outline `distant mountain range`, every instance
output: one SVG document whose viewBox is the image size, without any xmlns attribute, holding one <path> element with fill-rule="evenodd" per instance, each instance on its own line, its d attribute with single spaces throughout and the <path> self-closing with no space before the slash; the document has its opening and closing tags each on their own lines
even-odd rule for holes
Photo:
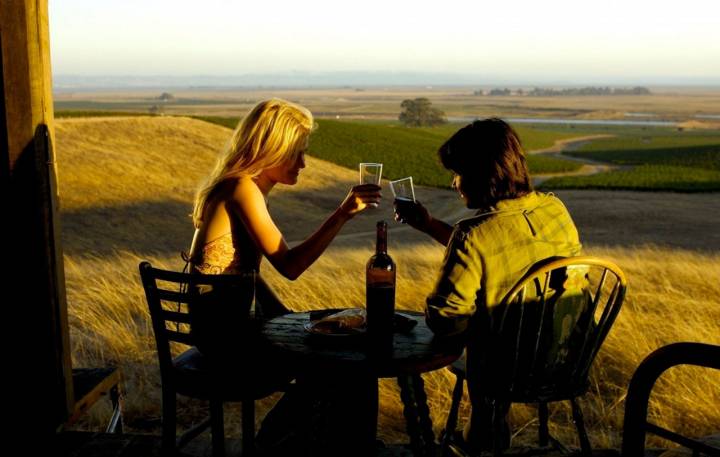
<svg viewBox="0 0 720 457">
<path fill-rule="evenodd" d="M 545 78 L 531 79 L 526 77 L 471 74 L 402 72 L 301 72 L 234 75 L 230 76 L 198 75 L 181 76 L 161 75 L 140 76 L 124 75 L 72 75 L 58 74 L 53 77 L 53 88 L 58 91 L 69 90 L 137 89 L 148 88 L 257 88 L 261 87 L 284 88 L 320 87 L 435 86 L 531 86 L 539 84 L 566 87 L 590 85 L 669 85 L 720 86 L 720 78 L 685 78 L 670 80 L 657 78 L 596 81 L 588 79 L 561 79 L 553 80 Z"/>
</svg>

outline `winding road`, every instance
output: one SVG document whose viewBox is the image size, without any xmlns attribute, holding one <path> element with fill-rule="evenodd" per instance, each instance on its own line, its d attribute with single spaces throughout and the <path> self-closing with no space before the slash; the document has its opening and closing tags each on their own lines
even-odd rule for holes
<svg viewBox="0 0 720 457">
<path fill-rule="evenodd" d="M 613 135 L 603 134 L 556 140 L 552 147 L 531 151 L 528 154 L 542 154 L 559 159 L 581 163 L 582 167 L 576 171 L 559 173 L 539 174 L 533 176 L 533 184 L 537 186 L 550 178 L 562 176 L 586 176 L 618 169 L 623 168 L 619 166 L 589 159 L 562 154 L 563 152 L 576 150 L 585 144 L 593 140 L 613 137 Z"/>
</svg>

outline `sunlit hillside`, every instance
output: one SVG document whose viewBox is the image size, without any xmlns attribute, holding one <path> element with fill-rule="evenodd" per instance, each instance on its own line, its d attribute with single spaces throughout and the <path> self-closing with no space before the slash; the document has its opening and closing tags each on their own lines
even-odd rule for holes
<svg viewBox="0 0 720 457">
<path fill-rule="evenodd" d="M 180 251 L 187 248 L 193 231 L 190 219 L 193 192 L 229 135 L 229 130 L 197 120 L 167 117 L 59 120 L 56 129 L 66 276 L 74 366 L 116 363 L 124 370 L 126 394 L 125 417 L 129 429 L 160 433 L 160 390 L 153 335 L 136 265 L 143 259 L 165 268 L 182 269 Z M 641 359 L 658 346 L 677 341 L 700 341 L 720 344 L 720 255 L 717 250 L 699 251 L 637 245 L 619 231 L 610 248 L 585 238 L 586 252 L 611 258 L 626 271 L 630 283 L 627 301 L 596 363 L 590 393 L 581 401 L 594 445 L 619 447 L 627 382 Z M 286 281 L 265 264 L 263 273 L 291 309 L 361 306 L 364 296 L 363 267 L 372 250 L 374 222 L 379 218 L 391 219 L 391 204 L 383 203 L 380 208 L 350 221 L 325 255 L 296 282 Z M 297 187 L 274 190 L 269 205 L 288 241 L 297 241 L 310 234 L 341 200 L 357 177 L 357 172 L 310 157 Z M 720 421 L 720 374 L 679 367 L 664 374 L 652 398 L 651 413 L 655 422 L 694 436 L 715 432 Z M 441 247 L 405 227 L 391 223 L 390 250 L 398 265 L 398 308 L 421 310 L 443 253 Z M 396 385 L 388 379 L 381 382 L 380 437 L 389 441 L 405 441 L 402 410 Z M 436 432 L 441 427 L 449 401 L 452 377 L 443 369 L 425 376 Z M 466 213 L 451 191 L 420 188 L 417 195 L 435 214 L 454 220 Z M 531 407 L 513 407 L 512 419 L 518 440 L 533 439 L 536 423 Z M 565 406 L 551 410 L 555 433 L 571 444 L 575 439 Z M 182 401 L 179 414 L 182 426 L 197 420 L 206 406 L 199 402 Z M 227 435 L 239 435 L 239 411 L 235 410 L 226 419 Z M 88 426 L 98 428 L 108 412 L 96 407 Z M 256 416 L 259 422 L 277 396 L 261 402 Z M 577 217 L 599 225 L 608 223 L 591 217 Z"/>
</svg>

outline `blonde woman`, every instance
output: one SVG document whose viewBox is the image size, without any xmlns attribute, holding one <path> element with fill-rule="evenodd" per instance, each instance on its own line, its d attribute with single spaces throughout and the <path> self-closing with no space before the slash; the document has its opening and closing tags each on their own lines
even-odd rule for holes
<svg viewBox="0 0 720 457">
<path fill-rule="evenodd" d="M 304 107 L 279 99 L 271 99 L 258 103 L 237 126 L 227 147 L 196 197 L 193 215 L 195 230 L 190 253 L 186 258 L 192 271 L 208 274 L 239 274 L 259 271 L 261 260 L 264 256 L 279 273 L 292 280 L 301 275 L 324 251 L 346 222 L 369 206 L 380 202 L 380 187 L 372 184 L 353 186 L 337 208 L 311 236 L 291 249 L 268 212 L 267 199 L 276 184 L 295 185 L 300 172 L 304 167 L 309 137 L 314 127 L 312 114 Z M 318 425 L 327 423 L 348 424 L 344 407 L 337 412 L 335 406 L 348 404 L 339 388 L 347 385 L 333 379 L 312 376 L 298 379 L 292 394 L 287 393 L 263 424 L 258 442 L 270 454 L 283 455 L 288 448 L 305 448 L 309 455 L 316 455 L 318 440 L 341 435 L 333 427 Z M 229 369 L 224 382 L 254 383 L 260 386 L 288 382 L 294 375 L 289 364 L 277 359 L 277 355 L 255 338 L 251 328 L 239 328 L 233 323 L 242 319 L 242 313 L 233 301 L 232 291 L 213 291 L 209 301 L 198 301 L 198 307 L 207 305 L 216 309 L 198 312 L 195 323 L 202 321 L 207 331 L 195 335 L 198 348 L 211 359 L 219 355 L 224 362 L 230 361 L 244 370 Z M 256 278 L 256 314 L 269 318 L 287 311 L 258 274 Z M 350 427 L 343 430 L 348 433 L 356 429 L 350 420 Z M 363 405 L 357 405 L 346 411 L 359 411 Z M 359 384 L 355 391 L 370 387 Z"/>
<path fill-rule="evenodd" d="M 261 260 L 264 256 L 280 274 L 292 280 L 300 276 L 324 251 L 346 222 L 381 198 L 379 185 L 358 185 L 353 187 L 338 207 L 312 235 L 297 246 L 290 248 L 268 211 L 267 198 L 276 184 L 295 185 L 305 164 L 305 155 L 314 125 L 312 114 L 304 107 L 279 99 L 270 99 L 259 103 L 244 117 L 235 130 L 227 147 L 196 196 L 193 214 L 195 230 L 189 258 L 191 270 L 207 274 L 223 274 L 259 271 Z M 256 285 L 257 312 L 268 318 L 287 311 L 259 275 Z"/>
</svg>

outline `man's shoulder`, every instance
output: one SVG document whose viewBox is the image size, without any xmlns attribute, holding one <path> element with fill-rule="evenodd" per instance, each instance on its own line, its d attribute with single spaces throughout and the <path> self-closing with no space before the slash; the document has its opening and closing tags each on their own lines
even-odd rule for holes
<svg viewBox="0 0 720 457">
<path fill-rule="evenodd" d="M 496 207 L 486 210 L 482 210 L 472 216 L 462 219 L 456 223 L 456 228 L 461 231 L 465 232 L 469 232 L 482 226 L 503 218 L 510 216 L 522 215 L 523 212 L 547 204 L 555 204 L 554 200 L 560 201 L 554 195 L 536 192 L 533 192 L 524 196 L 512 199 L 503 200 L 498 203 Z"/>
<path fill-rule="evenodd" d="M 485 212 L 461 219 L 455 225 L 455 231 L 460 233 L 467 234 L 471 232 L 479 229 L 482 225 L 486 223 L 492 219 L 492 214 Z"/>
<path fill-rule="evenodd" d="M 494 233 L 506 230 L 508 226 L 516 223 L 515 218 L 524 218 L 524 215 L 534 213 L 546 218 L 558 218 L 570 217 L 567 209 L 561 200 L 552 193 L 533 192 L 520 198 L 501 201 L 496 208 L 486 211 L 481 211 L 474 215 L 460 220 L 455 225 L 455 231 L 466 237 L 473 234 Z"/>
</svg>

